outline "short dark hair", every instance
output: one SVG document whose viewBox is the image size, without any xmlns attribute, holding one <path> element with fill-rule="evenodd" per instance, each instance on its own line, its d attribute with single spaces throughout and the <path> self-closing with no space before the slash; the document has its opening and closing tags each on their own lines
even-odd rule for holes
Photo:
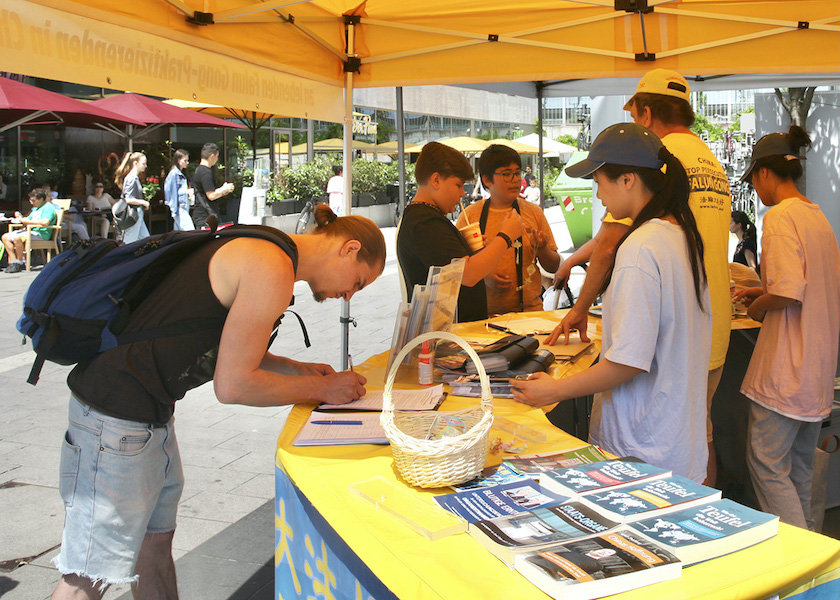
<svg viewBox="0 0 840 600">
<path fill-rule="evenodd" d="M 689 127 L 694 124 L 695 118 L 694 112 L 690 104 L 682 99 L 661 94 L 642 93 L 638 93 L 633 96 L 632 101 L 637 110 L 637 113 L 641 112 L 645 107 L 649 107 L 653 118 L 667 125 L 678 125 Z"/>
<path fill-rule="evenodd" d="M 46 200 L 47 198 L 46 192 L 42 189 L 37 189 L 34 194 L 36 199 L 41 200 Z"/>
<path fill-rule="evenodd" d="M 338 176 L 342 174 L 343 172 L 343 165 L 333 165 L 332 168 L 334 175 L 334 176 Z"/>
<path fill-rule="evenodd" d="M 219 154 L 219 149 L 217 144 L 210 142 L 203 144 L 200 155 L 201 159 L 208 159 L 214 154 Z"/>
<path fill-rule="evenodd" d="M 468 161 L 462 153 L 450 147 L 437 142 L 429 142 L 423 146 L 415 166 L 415 179 L 419 185 L 425 185 L 434 173 L 438 173 L 444 178 L 457 177 L 465 181 L 474 179 L 474 172 Z"/>
<path fill-rule="evenodd" d="M 487 177 L 492 181 L 495 171 L 501 167 L 506 167 L 512 164 L 516 164 L 521 169 L 522 165 L 520 156 L 516 151 L 508 146 L 497 144 L 492 144 L 481 153 L 478 163 L 478 167 L 479 173 L 482 178 Z"/>
</svg>

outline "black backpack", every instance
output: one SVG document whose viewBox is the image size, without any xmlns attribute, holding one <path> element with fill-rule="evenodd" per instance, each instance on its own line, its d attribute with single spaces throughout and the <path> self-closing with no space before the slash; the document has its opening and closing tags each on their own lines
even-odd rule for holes
<svg viewBox="0 0 840 600">
<path fill-rule="evenodd" d="M 285 233 L 273 228 L 257 225 L 236 225 L 216 231 L 176 231 L 148 237 L 126 245 L 104 238 L 80 242 L 52 259 L 29 286 L 24 298 L 23 313 L 16 328 L 31 339 L 37 355 L 27 382 L 36 385 L 43 363 L 47 360 L 64 365 L 75 364 L 116 346 L 145 339 L 174 336 L 199 330 L 209 324 L 207 319 L 189 319 L 172 326 L 122 335 L 133 310 L 140 305 L 171 270 L 190 254 L 212 240 L 231 237 L 253 237 L 273 242 L 289 255 L 296 272 L 298 257 L 296 245 Z M 309 341 L 304 327 L 304 339 L 308 348 Z"/>
</svg>

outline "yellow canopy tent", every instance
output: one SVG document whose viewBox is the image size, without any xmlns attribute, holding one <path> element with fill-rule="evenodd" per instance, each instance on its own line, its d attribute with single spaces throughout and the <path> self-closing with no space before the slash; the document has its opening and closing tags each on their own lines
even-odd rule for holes
<svg viewBox="0 0 840 600">
<path fill-rule="evenodd" d="M 149 77 L 158 79 L 157 88 L 186 85 L 193 94 L 168 94 L 232 107 L 239 104 L 208 99 L 221 88 L 250 97 L 245 108 L 257 110 L 256 104 L 301 100 L 321 90 L 270 78 L 280 72 L 329 85 L 343 85 L 346 71 L 354 73 L 354 87 L 424 84 L 637 77 L 654 66 L 674 69 L 688 76 L 712 76 L 734 73 L 836 73 L 838 69 L 838 5 L 836 0 L 700 0 L 433 0 L 412 4 L 396 0 L 316 0 L 292 2 L 288 0 L 140 0 L 116 4 L 111 0 L 3 0 L 12 18 L 4 49 L 29 57 L 29 67 L 66 76 L 68 60 L 87 81 L 98 72 L 96 85 L 139 88 L 135 83 Z M 167 45 L 154 57 L 149 41 L 170 42 L 219 55 L 217 62 L 176 54 Z M 268 70 L 260 73 L 233 70 L 227 59 Z M 33 26 L 35 35 L 16 36 L 17 23 Z M 66 30 L 71 14 L 84 17 L 78 29 Z M 68 16 L 44 21 L 44 8 Z"/>
<path fill-rule="evenodd" d="M 548 81 L 617 77 L 630 92 L 636 79 L 653 67 L 670 68 L 694 81 L 736 74 L 809 74 L 811 80 L 837 81 L 840 70 L 840 17 L 837 0 L 430 0 L 418 3 L 392 0 L 134 0 L 128 4 L 105 0 L 3 0 L 0 40 L 0 69 L 61 80 L 71 75 L 75 82 L 289 115 L 345 122 L 345 201 L 350 202 L 350 146 L 354 87 L 511 82 L 529 82 L 539 96 Z"/>
<path fill-rule="evenodd" d="M 490 142 L 482 139 L 465 136 L 460 136 L 451 138 L 434 140 L 442 144 L 464 153 L 480 153 L 490 145 Z"/>
</svg>

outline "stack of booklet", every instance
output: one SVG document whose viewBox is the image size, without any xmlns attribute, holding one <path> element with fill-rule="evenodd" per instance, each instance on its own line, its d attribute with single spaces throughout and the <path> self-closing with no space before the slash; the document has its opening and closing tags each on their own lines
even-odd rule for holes
<svg viewBox="0 0 840 600">
<path fill-rule="evenodd" d="M 720 492 L 635 459 L 605 460 L 538 472 L 539 458 L 511 459 L 497 469 L 511 480 L 491 486 L 493 473 L 455 493 L 436 497 L 437 503 L 468 521 L 468 533 L 480 544 L 553 598 L 598 598 L 680 576 L 682 567 L 734 552 L 776 536 L 779 518 L 720 497 Z M 518 461 L 529 469 L 530 473 L 514 468 Z"/>
</svg>

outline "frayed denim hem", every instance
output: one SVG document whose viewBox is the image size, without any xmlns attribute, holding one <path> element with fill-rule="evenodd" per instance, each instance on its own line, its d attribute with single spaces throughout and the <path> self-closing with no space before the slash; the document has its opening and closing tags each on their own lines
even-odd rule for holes
<svg viewBox="0 0 840 600">
<path fill-rule="evenodd" d="M 113 579 L 109 578 L 96 577 L 84 572 L 80 570 L 76 570 L 66 569 L 58 563 L 58 557 L 54 557 L 51 562 L 62 575 L 73 575 L 91 580 L 98 592 L 104 592 L 110 585 L 117 585 L 134 584 L 139 580 L 139 576 L 135 575 L 130 577 Z"/>
</svg>

